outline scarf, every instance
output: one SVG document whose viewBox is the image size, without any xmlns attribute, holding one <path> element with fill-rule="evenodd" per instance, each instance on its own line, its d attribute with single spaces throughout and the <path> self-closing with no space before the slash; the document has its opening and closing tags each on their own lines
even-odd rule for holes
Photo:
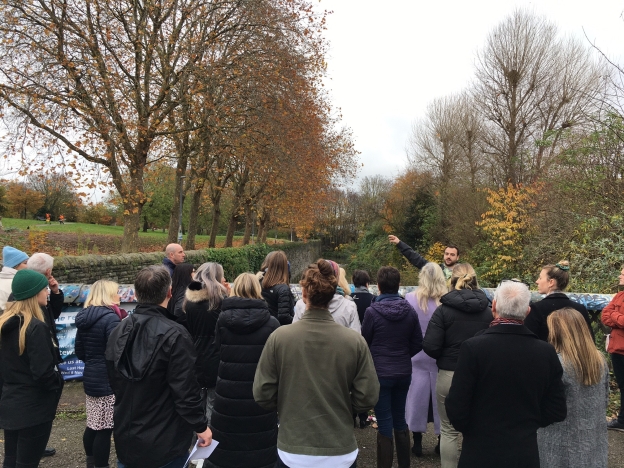
<svg viewBox="0 0 624 468">
<path fill-rule="evenodd" d="M 499 318 L 495 318 L 490 324 L 490 327 L 502 324 L 519 325 L 523 325 L 524 321 L 523 320 L 515 319 L 504 318 L 498 317 Z"/>
<path fill-rule="evenodd" d="M 114 305 L 109 306 L 119 317 L 122 320 L 128 316 L 128 314 L 124 309 L 120 309 L 116 304 L 112 304 Z"/>
</svg>

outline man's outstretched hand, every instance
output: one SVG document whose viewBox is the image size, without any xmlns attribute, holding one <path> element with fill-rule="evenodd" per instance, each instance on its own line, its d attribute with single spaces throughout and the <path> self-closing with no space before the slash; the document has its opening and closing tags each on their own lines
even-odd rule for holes
<svg viewBox="0 0 624 468">
<path fill-rule="evenodd" d="M 212 442 L 212 433 L 209 427 L 204 432 L 200 433 L 197 434 L 199 440 L 198 445 L 200 447 L 204 447 L 209 446 Z"/>
<path fill-rule="evenodd" d="M 393 235 L 389 235 L 388 238 L 389 242 L 396 245 L 397 244 L 400 242 L 400 239 L 397 237 Z"/>
</svg>

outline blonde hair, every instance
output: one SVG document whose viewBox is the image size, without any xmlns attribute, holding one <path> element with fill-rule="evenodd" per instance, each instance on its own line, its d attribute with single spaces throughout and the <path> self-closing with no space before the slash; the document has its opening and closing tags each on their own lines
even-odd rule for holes
<svg viewBox="0 0 624 468">
<path fill-rule="evenodd" d="M 449 291 L 448 290 L 443 272 L 439 265 L 429 262 L 420 270 L 419 277 L 418 287 L 416 291 L 416 295 L 417 301 L 422 311 L 426 314 L 428 302 L 431 298 L 435 301 L 436 305 L 440 305 L 440 298 Z"/>
<path fill-rule="evenodd" d="M 476 290 L 474 289 L 479 289 L 476 272 L 470 264 L 466 263 L 462 263 L 454 266 L 451 277 L 450 285 L 452 290 L 467 289 Z"/>
<path fill-rule="evenodd" d="M 229 296 L 234 296 L 253 299 L 262 299 L 262 289 L 258 278 L 253 273 L 241 273 L 235 280 Z"/>
<path fill-rule="evenodd" d="M 117 305 L 119 304 L 116 295 L 118 293 L 119 285 L 113 281 L 105 280 L 99 280 L 91 285 L 89 292 L 84 304 L 84 308 L 91 306 L 106 306 Z"/>
<path fill-rule="evenodd" d="M 38 302 L 38 294 L 27 299 L 13 302 L 0 317 L 0 335 L 2 328 L 6 323 L 6 322 L 14 316 L 18 316 L 20 320 L 19 339 L 19 355 L 24 354 L 26 343 L 26 332 L 33 318 L 42 322 L 44 322 L 44 320 L 40 306 Z"/>
<path fill-rule="evenodd" d="M 346 277 L 346 273 L 344 269 L 341 267 L 339 269 L 339 273 L 338 286 L 342 288 L 345 295 L 346 296 L 350 296 L 351 294 L 351 290 L 348 282 Z"/>
<path fill-rule="evenodd" d="M 552 344 L 560 355 L 564 366 L 569 366 L 574 370 L 577 381 L 587 386 L 595 385 L 600 382 L 606 365 L 605 360 L 594 344 L 583 316 L 573 308 L 564 308 L 553 312 L 548 316 L 547 323 L 549 331 L 548 341 Z"/>
</svg>

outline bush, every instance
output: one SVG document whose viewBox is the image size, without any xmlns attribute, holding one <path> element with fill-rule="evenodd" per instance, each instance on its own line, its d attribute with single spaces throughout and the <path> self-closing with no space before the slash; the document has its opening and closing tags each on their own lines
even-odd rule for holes
<svg viewBox="0 0 624 468">
<path fill-rule="evenodd" d="M 258 271 L 265 257 L 272 250 L 267 244 L 258 244 L 235 248 L 210 248 L 205 250 L 206 254 L 202 260 L 205 262 L 217 262 L 223 266 L 225 278 L 232 283 L 238 275 L 245 272 L 254 272 Z"/>
</svg>

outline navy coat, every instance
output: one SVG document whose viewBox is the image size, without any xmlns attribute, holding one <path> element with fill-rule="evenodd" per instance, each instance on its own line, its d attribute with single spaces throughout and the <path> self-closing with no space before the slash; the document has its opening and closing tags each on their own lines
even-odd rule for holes
<svg viewBox="0 0 624 468">
<path fill-rule="evenodd" d="M 84 378 L 84 390 L 87 395 L 94 397 L 100 397 L 114 394 L 108 378 L 105 358 L 105 354 L 108 338 L 111 333 L 121 321 L 118 315 L 110 308 L 103 306 L 89 306 L 78 313 L 75 320 L 77 331 L 75 345 L 76 356 L 85 363 Z"/>
<path fill-rule="evenodd" d="M 377 374 L 379 379 L 398 379 L 412 376 L 412 365 L 411 358 L 422 350 L 422 333 L 418 316 L 416 312 L 408 302 L 399 297 L 372 303 L 366 311 L 362 328 L 362 335 L 369 346 Z"/>
</svg>

